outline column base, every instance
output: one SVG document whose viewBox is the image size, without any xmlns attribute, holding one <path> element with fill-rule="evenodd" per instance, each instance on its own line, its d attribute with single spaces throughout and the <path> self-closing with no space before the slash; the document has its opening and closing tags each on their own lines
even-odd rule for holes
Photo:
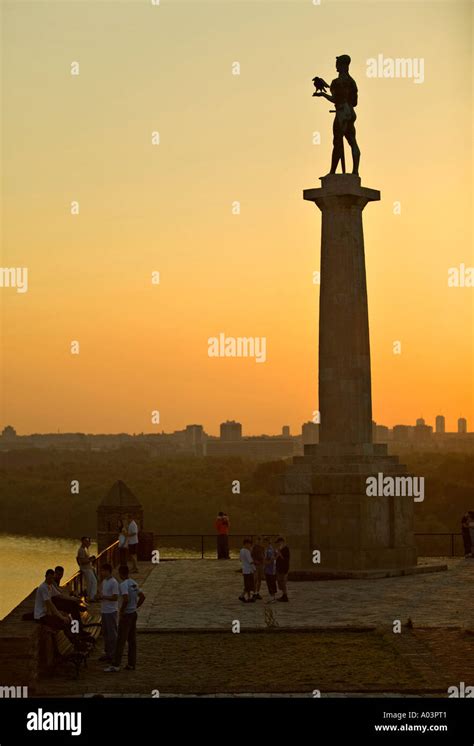
<svg viewBox="0 0 474 746">
<path fill-rule="evenodd" d="M 366 496 L 366 478 L 381 473 L 388 476 L 407 475 L 405 467 L 399 463 L 397 457 L 388 455 L 386 444 L 357 444 L 340 445 L 324 444 L 305 447 L 305 455 L 294 459 L 283 476 L 280 493 L 280 505 L 285 535 L 291 551 L 291 568 L 293 572 L 308 571 L 318 574 L 344 574 L 348 578 L 354 573 L 368 573 L 406 570 L 415 566 L 417 561 L 413 530 L 414 497 Z"/>
</svg>

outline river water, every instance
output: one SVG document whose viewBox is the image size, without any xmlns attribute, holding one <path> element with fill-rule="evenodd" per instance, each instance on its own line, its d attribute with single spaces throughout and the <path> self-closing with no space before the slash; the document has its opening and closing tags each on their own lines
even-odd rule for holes
<svg viewBox="0 0 474 746">
<path fill-rule="evenodd" d="M 45 571 L 58 565 L 62 565 L 65 569 L 65 578 L 70 577 L 77 569 L 77 564 L 75 559 L 80 540 L 0 534 L 0 559 L 2 570 L 0 574 L 0 620 L 7 614 L 33 590 L 44 578 Z M 91 554 L 97 554 L 97 547 L 93 544 L 91 548 Z"/>
</svg>

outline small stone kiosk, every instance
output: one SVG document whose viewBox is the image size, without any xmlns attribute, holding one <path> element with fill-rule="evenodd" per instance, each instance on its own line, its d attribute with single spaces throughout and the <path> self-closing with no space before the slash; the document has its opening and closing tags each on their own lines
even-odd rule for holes
<svg viewBox="0 0 474 746">
<path fill-rule="evenodd" d="M 101 552 L 117 540 L 118 536 L 118 524 L 120 517 L 126 526 L 128 514 L 133 514 L 137 523 L 139 530 L 139 549 L 143 538 L 143 507 L 135 495 L 122 480 L 116 481 L 100 503 L 97 510 L 97 533 L 98 551 Z"/>
</svg>

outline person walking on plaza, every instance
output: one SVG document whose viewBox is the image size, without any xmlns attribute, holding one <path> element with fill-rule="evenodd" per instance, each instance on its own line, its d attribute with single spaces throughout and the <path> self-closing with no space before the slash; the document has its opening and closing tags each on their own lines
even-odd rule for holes
<svg viewBox="0 0 474 746">
<path fill-rule="evenodd" d="M 88 601 L 94 601 L 97 591 L 97 580 L 92 563 L 97 559 L 89 554 L 89 548 L 91 544 L 91 539 L 87 536 L 83 536 L 81 539 L 81 544 L 78 550 L 77 557 L 77 562 L 81 571 L 82 579 Z"/>
<path fill-rule="evenodd" d="M 276 555 L 276 569 L 278 586 L 282 594 L 276 601 L 287 602 L 289 601 L 287 593 L 287 581 L 290 563 L 290 551 L 285 542 L 284 538 L 280 536 L 277 540 L 276 544 L 277 548 Z"/>
<path fill-rule="evenodd" d="M 124 670 L 135 670 L 137 657 L 136 640 L 137 609 L 142 605 L 145 600 L 145 596 L 134 579 L 129 578 L 129 571 L 128 566 L 124 565 L 119 567 L 119 573 L 121 580 L 119 587 L 121 599 L 121 606 L 119 614 L 119 621 L 117 642 L 112 664 L 104 669 L 105 672 L 116 672 L 120 671 L 122 657 L 126 642 L 128 645 L 128 663 Z"/>
<path fill-rule="evenodd" d="M 119 586 L 118 581 L 112 576 L 112 566 L 106 562 L 100 569 L 101 581 L 100 592 L 98 596 L 101 601 L 101 613 L 102 633 L 104 640 L 104 655 L 99 658 L 100 661 L 106 661 L 111 663 L 115 654 L 118 632 L 118 606 Z"/>
<path fill-rule="evenodd" d="M 230 527 L 230 522 L 226 513 L 220 511 L 217 516 L 215 523 L 215 527 L 217 532 L 217 559 L 229 559 L 229 548 L 228 535 Z"/>
<path fill-rule="evenodd" d="M 262 540 L 261 536 L 257 536 L 253 545 L 251 552 L 253 561 L 256 569 L 255 572 L 255 599 L 262 600 L 262 596 L 260 594 L 261 585 L 264 577 L 264 547 L 262 544 Z"/>
<path fill-rule="evenodd" d="M 274 603 L 276 600 L 277 587 L 276 570 L 276 554 L 270 539 L 266 538 L 264 542 L 264 570 L 267 587 L 270 598 L 266 603 Z"/>
<path fill-rule="evenodd" d="M 139 572 L 137 564 L 138 542 L 138 526 L 132 513 L 129 516 L 129 524 L 127 529 L 128 549 L 129 554 L 129 558 L 132 563 L 131 573 L 137 573 Z"/>
<path fill-rule="evenodd" d="M 469 513 L 465 513 L 462 518 L 461 526 L 462 528 L 462 535 L 464 547 L 464 553 L 466 558 L 472 557 L 473 551 L 471 542 L 470 529 L 470 518 Z"/>
<path fill-rule="evenodd" d="M 246 538 L 240 551 L 240 561 L 242 565 L 242 570 L 244 586 L 243 592 L 238 598 L 244 603 L 255 602 L 254 589 L 254 576 L 256 569 L 252 558 L 251 549 L 252 543 L 250 539 Z"/>
</svg>

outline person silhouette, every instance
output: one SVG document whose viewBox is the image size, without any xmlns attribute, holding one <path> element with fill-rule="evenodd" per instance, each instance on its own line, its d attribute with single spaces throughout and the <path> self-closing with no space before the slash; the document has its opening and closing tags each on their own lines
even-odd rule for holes
<svg viewBox="0 0 474 746">
<path fill-rule="evenodd" d="M 358 175 L 359 171 L 360 151 L 356 139 L 356 132 L 354 124 L 356 120 L 355 108 L 358 102 L 358 89 L 355 81 L 349 74 L 349 67 L 351 60 L 350 55 L 341 55 L 336 58 L 336 69 L 339 74 L 330 84 L 331 96 L 319 88 L 324 88 L 327 84 L 321 86 L 315 84 L 316 90 L 313 96 L 322 97 L 335 104 L 335 116 L 333 126 L 333 148 L 330 174 L 335 174 L 340 160 L 343 174 L 345 172 L 344 143 L 344 136 L 350 145 L 352 153 L 353 167 L 352 173 Z M 323 79 L 315 78 L 318 83 L 324 83 Z"/>
</svg>

